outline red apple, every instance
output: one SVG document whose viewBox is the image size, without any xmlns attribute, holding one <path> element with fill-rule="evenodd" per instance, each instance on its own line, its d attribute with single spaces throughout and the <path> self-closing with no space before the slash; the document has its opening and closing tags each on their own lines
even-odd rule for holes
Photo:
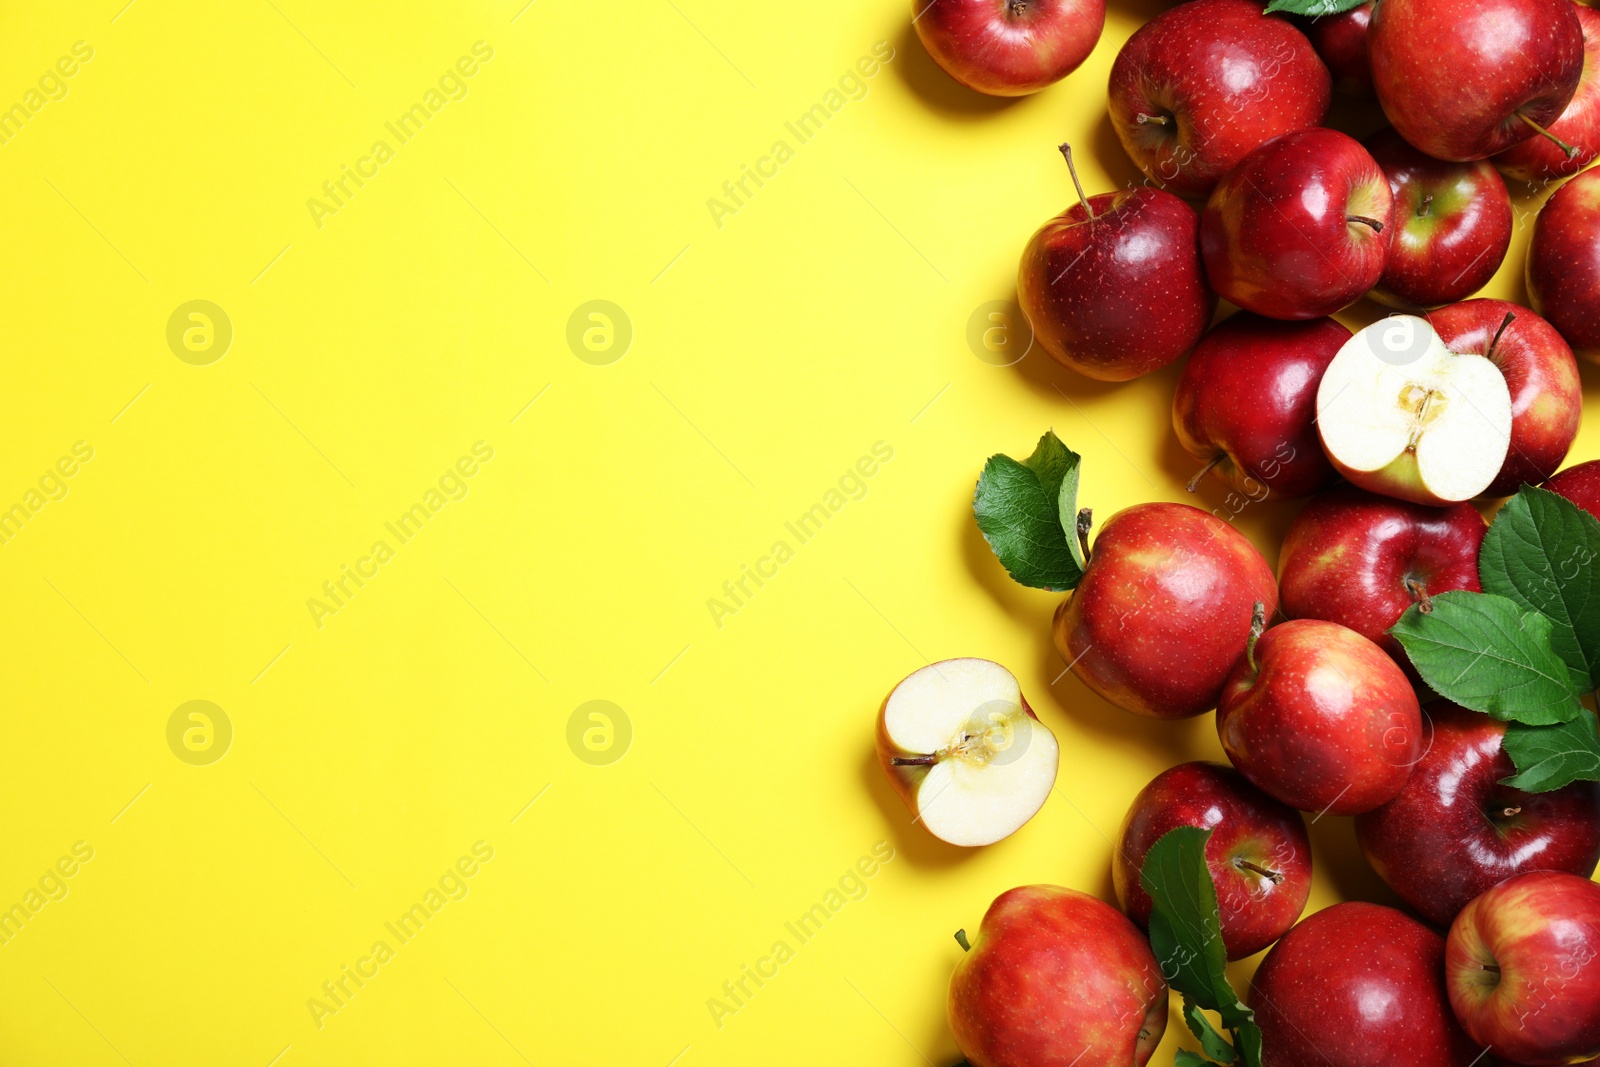
<svg viewBox="0 0 1600 1067">
<path fill-rule="evenodd" d="M 1106 9 L 1105 0 L 913 0 L 913 24 L 924 47 L 939 66 L 965 86 L 995 96 L 1020 96 L 1039 91 L 1074 71 L 1090 55 L 1102 32 Z"/>
<path fill-rule="evenodd" d="M 1434 158 L 1459 161 L 1486 158 L 1520 143 L 1557 120 L 1574 95 L 1584 66 L 1583 34 L 1572 0 L 1382 0 L 1374 10 L 1369 32 L 1369 53 L 1377 96 L 1389 120 L 1407 141 Z"/>
<path fill-rule="evenodd" d="M 1546 182 L 1576 174 L 1600 155 L 1600 11 L 1580 6 L 1577 11 L 1584 42 L 1585 56 L 1583 70 L 1575 95 L 1557 120 L 1548 127 L 1552 136 L 1579 151 L 1571 157 L 1550 138 L 1533 137 L 1495 156 L 1494 162 L 1508 177 L 1530 183 Z"/>
<path fill-rule="evenodd" d="M 1048 884 L 1013 888 L 997 897 L 984 916 L 977 936 L 953 972 L 948 999 L 949 1024 L 959 1050 L 973 1067 L 1139 1067 L 1149 1062 L 1166 1029 L 1169 993 L 1157 962 L 1140 931 L 1120 912 L 1088 894 Z"/>
<path fill-rule="evenodd" d="M 1432 725 L 1431 743 L 1395 799 L 1356 818 L 1355 825 L 1361 848 L 1375 870 L 1414 911 L 1435 926 L 1445 927 L 1470 900 L 1506 878 L 1532 870 L 1566 871 L 1589 878 L 1600 859 L 1600 782 L 1576 782 L 1550 792 L 1528 793 L 1500 783 L 1516 773 L 1515 764 L 1501 746 L 1507 723 L 1444 701 L 1424 709 Z"/>
<path fill-rule="evenodd" d="M 1203 197 L 1245 155 L 1276 135 L 1320 124 L 1331 100 L 1331 77 L 1304 35 L 1282 18 L 1263 14 L 1263 5 L 1251 0 L 1192 0 L 1157 15 L 1129 38 L 1112 66 L 1109 89 L 1111 121 L 1127 153 L 1152 181 L 1184 197 Z"/>
<path fill-rule="evenodd" d="M 1158 189 L 1140 187 L 1084 198 L 1079 184 L 1080 202 L 1045 224 L 1024 249 L 1018 275 L 1018 300 L 1041 346 L 1062 364 L 1086 376 L 1105 381 L 1124 381 L 1161 368 L 1186 354 L 1206 330 L 1217 302 L 1206 281 L 1198 254 L 1199 214 L 1175 195 Z M 1071 168 L 1070 150 L 1061 146 Z"/>
<path fill-rule="evenodd" d="M 1600 460 L 1591 460 L 1561 471 L 1544 483 L 1543 488 L 1558 493 L 1600 520 Z"/>
<path fill-rule="evenodd" d="M 1527 1065 L 1562 1065 L 1600 1056 L 1600 885 L 1571 873 L 1535 871 L 1504 880 L 1468 904 L 1451 925 L 1445 955 L 1445 974 L 1451 1003 L 1458 1019 L 1474 1040 L 1490 1046 L 1495 1055 Z"/>
<path fill-rule="evenodd" d="M 1264 1067 L 1468 1067 L 1480 1056 L 1452 1017 L 1441 972 L 1445 953 L 1445 938 L 1396 910 L 1371 903 L 1351 902 L 1334 905 L 1302 921 L 1272 948 L 1255 974 L 1249 999 L 1262 1031 Z"/>
<path fill-rule="evenodd" d="M 1354 815 L 1374 808 L 1398 795 L 1423 748 L 1424 738 L 1419 703 L 1405 674 L 1380 647 L 1354 631 L 1331 622 L 1302 619 L 1286 622 L 1265 631 L 1228 678 L 1217 706 L 1216 729 L 1228 758 L 1250 782 L 1286 804 L 1310 812 Z"/>
<path fill-rule="evenodd" d="M 1276 584 L 1269 566 L 1252 544 L 1230 524 L 1190 505 L 1157 502 L 1133 506 L 1114 515 L 1098 533 L 1081 582 L 1056 611 L 1053 633 L 1057 650 L 1087 687 L 1121 708 L 1152 718 L 1169 719 L 1198 715 L 1215 707 L 1225 679 L 1243 655 L 1249 635 L 1252 603 L 1264 602 L 1270 614 L 1277 606 Z"/>
<path fill-rule="evenodd" d="M 1218 894 L 1222 938 L 1230 960 L 1243 959 L 1261 950 L 1286 933 L 1299 918 L 1310 892 L 1312 861 L 1309 838 L 1301 815 L 1250 785 L 1236 770 L 1213 763 L 1190 761 L 1159 774 L 1135 797 L 1122 826 L 1112 868 L 1116 896 L 1129 916 L 1142 927 L 1147 927 L 1153 905 L 1139 881 L 1148 850 L 1171 829 L 1189 825 L 1213 831 L 1204 854 Z"/>
<path fill-rule="evenodd" d="M 1368 152 L 1350 136 L 1331 129 L 1315 128 L 1285 134 L 1253 150 L 1215 188 L 1201 218 L 1201 248 L 1210 285 L 1224 298 L 1245 309 L 1278 319 L 1312 319 L 1332 314 L 1367 293 L 1381 278 L 1390 240 L 1392 198 L 1387 178 Z"/>
<path fill-rule="evenodd" d="M 1541 208 L 1534 226 L 1527 268 L 1527 284 L 1533 307 L 1555 327 L 1579 356 L 1600 363 L 1600 169 L 1592 169 L 1566 182 Z"/>
<path fill-rule="evenodd" d="M 1346 94 L 1356 96 L 1370 96 L 1373 91 L 1372 73 L 1368 52 L 1368 33 L 1374 2 L 1369 1 L 1337 14 L 1317 17 L 1309 20 L 1306 31 L 1311 43 L 1330 71 L 1336 89 Z"/>
<path fill-rule="evenodd" d="M 1315 424 L 1317 387 L 1325 368 L 1352 333 L 1332 318 L 1290 323 L 1241 312 L 1224 321 L 1201 340 L 1185 367 L 1174 396 L 1172 422 L 1183 447 L 1229 485 L 1254 500 L 1268 494 L 1281 500 L 1308 495 L 1333 483 L 1338 477 L 1322 450 Z M 1188 486 L 1196 490 L 1200 474 Z"/>
<path fill-rule="evenodd" d="M 1387 176 L 1394 199 L 1394 228 L 1383 275 L 1372 297 L 1399 308 L 1431 308 L 1464 299 L 1482 288 L 1497 273 L 1509 246 L 1513 228 L 1512 204 L 1504 182 L 1493 166 L 1483 161 L 1450 163 L 1434 160 L 1411 146 L 1390 127 L 1363 142 Z"/>
<path fill-rule="evenodd" d="M 1396 640 L 1387 633 L 1407 608 L 1426 597 L 1458 588 L 1481 593 L 1477 557 L 1488 526 L 1475 508 L 1464 503 L 1442 508 L 1404 502 L 1343 484 L 1314 499 L 1289 525 L 1280 553 L 1280 585 L 1283 614 L 1292 619 L 1320 619 L 1346 626 L 1382 647 L 1398 663 L 1408 666 L 1410 661 Z"/>
<path fill-rule="evenodd" d="M 1487 497 L 1513 494 L 1523 483 L 1538 484 L 1550 476 L 1562 463 L 1578 432 L 1582 414 L 1582 393 L 1577 364 L 1569 346 L 1549 323 L 1526 308 L 1500 300 L 1474 298 L 1430 313 L 1427 318 L 1452 353 L 1484 355 L 1501 370 L 1511 395 L 1512 415 L 1510 446 L 1499 474 L 1484 492 Z"/>
</svg>

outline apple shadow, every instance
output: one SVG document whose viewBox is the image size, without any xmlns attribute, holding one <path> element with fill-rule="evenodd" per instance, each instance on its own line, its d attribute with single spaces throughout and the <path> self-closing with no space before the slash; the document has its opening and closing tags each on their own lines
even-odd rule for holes
<svg viewBox="0 0 1600 1067">
<path fill-rule="evenodd" d="M 1326 816 L 1307 820 L 1315 865 L 1331 882 L 1340 900 L 1347 901 L 1359 900 L 1407 910 L 1398 897 L 1370 866 L 1360 848 L 1355 832 L 1353 818 Z"/>
<path fill-rule="evenodd" d="M 1080 374 L 1063 365 L 1047 352 L 1035 337 L 1026 354 L 1013 366 L 1020 380 L 1035 393 L 1053 399 L 1093 399 L 1113 394 L 1127 383 L 1098 381 Z M 1023 321 L 1025 317 L 1022 311 L 1014 285 L 1006 301 L 1017 317 L 1012 321 Z"/>
<path fill-rule="evenodd" d="M 890 65 L 901 82 L 926 104 L 947 117 L 978 121 L 1013 106 L 1027 97 L 1005 97 L 991 96 L 969 88 L 957 81 L 935 62 L 924 47 L 909 19 L 900 25 L 895 41 L 896 61 Z"/>
<path fill-rule="evenodd" d="M 1116 188 L 1129 188 L 1145 183 L 1145 175 L 1133 162 L 1123 147 L 1107 109 L 1101 113 L 1093 131 L 1091 145 L 1095 160 L 1106 173 Z"/>
<path fill-rule="evenodd" d="M 913 816 L 887 779 L 874 748 L 868 744 L 860 765 L 863 785 L 881 809 L 897 855 L 906 857 L 913 866 L 923 870 L 952 868 L 963 863 L 979 850 L 950 844 L 935 837 L 923 827 L 912 822 Z"/>
</svg>

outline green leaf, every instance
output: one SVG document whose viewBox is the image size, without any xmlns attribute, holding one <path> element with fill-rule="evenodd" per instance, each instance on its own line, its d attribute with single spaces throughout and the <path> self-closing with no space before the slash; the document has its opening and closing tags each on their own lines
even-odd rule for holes
<svg viewBox="0 0 1600 1067">
<path fill-rule="evenodd" d="M 1424 614 L 1418 605 L 1410 606 L 1389 632 L 1400 642 L 1425 682 L 1440 695 L 1463 706 L 1503 719 L 1538 725 L 1568 721 L 1581 709 L 1567 666 L 1550 647 L 1552 623 L 1539 612 L 1527 611 L 1507 597 L 1456 590 L 1432 597 L 1432 612 Z"/>
<path fill-rule="evenodd" d="M 1179 1049 L 1175 1053 L 1174 1067 L 1213 1067 L 1212 1063 L 1200 1055 L 1191 1051 Z"/>
<path fill-rule="evenodd" d="M 1594 713 L 1585 710 L 1570 721 L 1553 725 L 1535 726 L 1513 723 L 1508 727 L 1502 745 L 1512 758 L 1518 772 L 1501 783 L 1532 793 L 1548 792 L 1579 780 L 1600 781 L 1600 735 Z"/>
<path fill-rule="evenodd" d="M 1185 996 L 1183 1006 L 1183 1017 L 1190 1030 L 1200 1042 L 1205 1054 L 1218 1063 L 1226 1065 L 1235 1063 L 1236 1053 L 1233 1047 L 1213 1026 L 1198 1004 Z"/>
<path fill-rule="evenodd" d="M 1285 12 L 1313 17 L 1325 16 L 1340 13 L 1358 6 L 1366 0 L 1274 0 L 1266 7 L 1266 13 Z"/>
<path fill-rule="evenodd" d="M 1029 458 L 1021 463 L 1000 453 L 989 458 L 978 482 L 972 508 L 979 528 L 997 558 L 1016 581 L 1027 586 L 1056 591 L 1072 590 L 1082 578 L 1084 564 L 1075 534 L 1076 498 L 1080 457 L 1068 449 L 1052 432 L 1046 432 Z"/>
<path fill-rule="evenodd" d="M 1552 621 L 1551 647 L 1573 672 L 1575 686 L 1587 691 L 1600 685 L 1600 569 L 1593 566 L 1600 557 L 1600 521 L 1562 496 L 1546 490 L 1526 486 L 1501 509 L 1485 538 L 1480 555 L 1480 576 L 1485 592 L 1502 595 Z"/>
</svg>

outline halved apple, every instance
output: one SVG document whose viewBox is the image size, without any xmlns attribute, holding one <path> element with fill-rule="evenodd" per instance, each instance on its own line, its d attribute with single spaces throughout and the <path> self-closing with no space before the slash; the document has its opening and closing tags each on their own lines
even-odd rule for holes
<svg viewBox="0 0 1600 1067">
<path fill-rule="evenodd" d="M 1480 355 L 1452 353 L 1428 322 L 1415 316 L 1399 315 L 1382 319 L 1355 334 L 1339 351 L 1322 377 L 1317 396 L 1317 423 L 1323 447 L 1334 466 L 1352 483 L 1373 492 L 1422 504 L 1441 505 L 1472 499 L 1489 487 L 1503 466 L 1510 444 L 1512 409 L 1509 389 L 1500 368 Z"/>
<path fill-rule="evenodd" d="M 889 694 L 879 712 L 876 735 L 878 756 L 888 778 L 916 817 L 933 835 L 954 845 L 975 846 L 993 843 L 1015 832 L 1043 806 L 1056 778 L 1059 752 L 1057 741 L 1026 704 L 1015 676 L 999 663 L 979 658 L 957 658 L 931 664 L 912 673 Z"/>
</svg>

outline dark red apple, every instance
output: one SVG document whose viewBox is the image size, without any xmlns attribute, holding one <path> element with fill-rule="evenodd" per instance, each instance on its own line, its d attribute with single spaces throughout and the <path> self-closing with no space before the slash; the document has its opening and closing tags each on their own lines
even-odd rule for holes
<svg viewBox="0 0 1600 1067">
<path fill-rule="evenodd" d="M 1543 488 L 1558 493 L 1600 520 L 1600 460 L 1591 460 L 1571 467 L 1558 473 L 1544 483 Z"/>
<path fill-rule="evenodd" d="M 1452 1008 L 1468 1034 L 1506 1060 L 1539 1066 L 1571 1064 L 1600 1055 L 1600 885 L 1571 873 L 1536 871 L 1506 879 L 1468 904 L 1451 925 L 1445 955 L 1445 975 Z"/>
<path fill-rule="evenodd" d="M 1112 867 L 1116 896 L 1131 919 L 1146 928 L 1154 905 L 1139 882 L 1147 851 L 1170 830 L 1189 825 L 1213 831 L 1204 852 L 1218 895 L 1222 938 L 1230 959 L 1244 959 L 1274 942 L 1296 924 L 1310 892 L 1312 861 L 1309 838 L 1300 814 L 1255 788 L 1234 769 L 1205 761 L 1180 764 L 1155 777 L 1135 798 L 1122 825 Z"/>
<path fill-rule="evenodd" d="M 913 24 L 924 47 L 939 66 L 961 83 L 980 92 L 998 96 L 1019 96 L 1036 92 L 1070 74 L 1089 56 L 1102 33 L 1106 9 L 1105 0 L 912 0 Z"/>
<path fill-rule="evenodd" d="M 1469 1067 L 1479 1055 L 1452 1016 L 1442 975 L 1446 941 L 1441 935 L 1394 909 L 1361 901 L 1336 904 L 1302 921 L 1272 948 L 1255 974 L 1249 998 L 1262 1031 L 1264 1067 Z"/>
<path fill-rule="evenodd" d="M 1558 119 L 1574 95 L 1584 66 L 1583 34 L 1572 0 L 1383 0 L 1375 7 L 1369 31 L 1369 53 L 1377 96 L 1389 120 L 1406 140 L 1435 159 L 1460 161 L 1486 158 L 1526 140 Z"/>
<path fill-rule="evenodd" d="M 1322 450 L 1315 423 L 1317 390 L 1323 371 L 1352 333 L 1346 327 L 1330 318 L 1290 323 L 1241 312 L 1224 321 L 1202 339 L 1187 363 L 1174 395 L 1172 421 L 1181 445 L 1223 481 L 1253 500 L 1268 494 L 1281 500 L 1307 495 L 1331 485 L 1338 477 Z M 1200 474 L 1188 486 L 1196 490 Z"/>
<path fill-rule="evenodd" d="M 1600 154 L 1600 11 L 1580 6 L 1577 13 L 1584 39 L 1585 59 L 1579 85 L 1571 101 L 1558 119 L 1548 127 L 1555 139 L 1579 150 L 1571 157 L 1550 138 L 1533 137 L 1495 156 L 1494 162 L 1508 177 L 1532 184 L 1554 180 L 1579 173 Z"/>
<path fill-rule="evenodd" d="M 1477 557 L 1488 526 L 1475 508 L 1466 503 L 1440 508 L 1400 501 L 1343 484 L 1314 499 L 1289 525 L 1280 553 L 1280 586 L 1283 614 L 1292 619 L 1321 619 L 1346 626 L 1377 644 L 1404 666 L 1410 661 L 1396 640 L 1387 633 L 1407 608 L 1426 597 L 1458 588 L 1481 593 Z"/>
<path fill-rule="evenodd" d="M 1199 214 L 1174 194 L 1142 186 L 1085 198 L 1079 184 L 1080 202 L 1045 224 L 1029 242 L 1022 255 L 1018 276 L 1018 300 L 1041 346 L 1063 365 L 1097 380 L 1124 381 L 1158 369 L 1185 355 L 1206 331 L 1217 302 L 1206 281 L 1198 253 Z M 1071 167 L 1070 150 L 1062 146 Z"/>
<path fill-rule="evenodd" d="M 1368 50 L 1368 32 L 1374 2 L 1368 1 L 1338 14 L 1316 17 L 1308 21 L 1306 32 L 1313 46 L 1331 72 L 1336 90 L 1352 96 L 1370 96 L 1374 91 Z"/>
<path fill-rule="evenodd" d="M 1547 793 L 1527 793 L 1500 783 L 1517 772 L 1512 759 L 1501 747 L 1507 723 L 1442 701 L 1424 709 L 1432 725 L 1431 742 L 1398 796 L 1354 821 L 1361 848 L 1375 870 L 1415 912 L 1434 925 L 1444 928 L 1470 900 L 1506 878 L 1532 870 L 1566 871 L 1589 878 L 1600 861 L 1600 782 L 1576 782 Z"/>
<path fill-rule="evenodd" d="M 1387 178 L 1372 157 L 1355 139 L 1333 129 L 1315 128 L 1285 134 L 1252 151 L 1215 188 L 1201 218 L 1201 244 L 1207 275 L 1217 294 L 1247 310 L 1278 319 L 1310 319 L 1326 316 L 1355 301 L 1379 283 L 1391 238 L 1392 198 Z"/>
<path fill-rule="evenodd" d="M 1302 619 L 1286 622 L 1265 631 L 1228 678 L 1217 705 L 1216 730 L 1230 760 L 1248 780 L 1275 798 L 1299 810 L 1348 816 L 1370 810 L 1398 795 L 1423 748 L 1424 738 L 1419 704 L 1406 675 L 1382 649 L 1353 630 L 1327 621 Z"/>
<path fill-rule="evenodd" d="M 1151 718 L 1170 719 L 1201 714 L 1213 708 L 1231 670 L 1243 655 L 1249 638 L 1252 604 L 1263 601 L 1269 614 L 1277 608 L 1277 587 L 1269 566 L 1252 544 L 1230 524 L 1190 505 L 1157 502 L 1133 506 L 1113 515 L 1097 535 L 1082 581 L 1056 611 L 1053 631 L 1056 648 L 1085 686 L 1122 708 Z"/>
<path fill-rule="evenodd" d="M 1451 352 L 1483 355 L 1490 359 L 1503 373 L 1512 399 L 1512 425 L 1509 451 L 1499 474 L 1485 491 L 1485 496 L 1503 496 L 1516 492 L 1520 485 L 1541 483 L 1561 465 L 1578 432 L 1582 414 L 1582 393 L 1577 364 L 1570 347 L 1550 324 L 1530 310 L 1501 300 L 1472 299 L 1431 312 L 1427 317 Z"/>
<path fill-rule="evenodd" d="M 1363 142 L 1387 176 L 1394 201 L 1394 228 L 1383 275 L 1372 297 L 1398 308 L 1432 308 L 1464 299 L 1485 286 L 1502 264 L 1513 232 L 1513 213 L 1509 194 L 1499 173 L 1486 161 L 1445 163 L 1422 154 L 1390 127 Z"/>
<path fill-rule="evenodd" d="M 1166 1029 L 1169 994 L 1159 966 L 1141 932 L 1120 912 L 1088 894 L 1052 885 L 1031 885 L 1008 890 L 992 902 L 971 945 L 952 975 L 948 999 L 948 1023 L 959 1049 L 973 1067 L 1086 1067 L 1102 1065 L 1141 1067 L 1150 1060 Z"/>
<path fill-rule="evenodd" d="M 1535 222 L 1527 267 L 1527 284 L 1533 307 L 1555 327 L 1579 356 L 1600 363 L 1600 169 L 1592 169 L 1566 182 L 1542 207 Z"/>
<path fill-rule="evenodd" d="M 1276 135 L 1321 124 L 1331 99 L 1331 76 L 1303 34 L 1283 18 L 1263 14 L 1263 5 L 1252 0 L 1193 0 L 1159 14 L 1130 36 L 1113 64 L 1109 88 L 1111 121 L 1127 153 L 1153 182 L 1184 197 L 1203 197 L 1245 155 Z"/>
</svg>

